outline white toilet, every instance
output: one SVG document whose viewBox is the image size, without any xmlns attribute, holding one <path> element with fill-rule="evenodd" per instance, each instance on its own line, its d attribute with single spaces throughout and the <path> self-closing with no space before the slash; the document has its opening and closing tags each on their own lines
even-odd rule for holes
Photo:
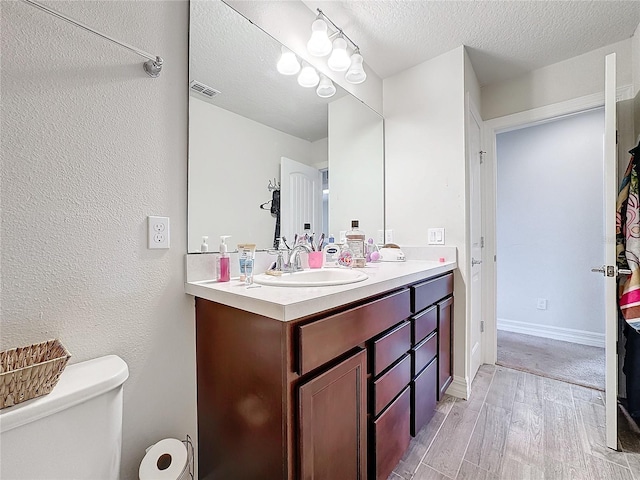
<svg viewBox="0 0 640 480">
<path fill-rule="evenodd" d="M 21 479 L 102 480 L 119 479 L 122 438 L 123 385 L 129 374 L 127 365 L 119 356 L 111 355 L 67 366 L 54 390 L 49 394 L 0 411 L 0 478 L 7 480 Z"/>
</svg>

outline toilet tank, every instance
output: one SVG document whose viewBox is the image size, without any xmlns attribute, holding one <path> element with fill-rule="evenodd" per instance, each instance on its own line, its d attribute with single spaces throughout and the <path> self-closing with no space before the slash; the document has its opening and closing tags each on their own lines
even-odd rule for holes
<svg viewBox="0 0 640 480">
<path fill-rule="evenodd" d="M 49 394 L 0 411 L 0 479 L 5 480 L 21 479 L 98 480 L 119 479 L 122 436 L 123 384 L 129 375 L 127 365 L 119 356 L 111 355 L 67 366 L 53 391 Z"/>
</svg>

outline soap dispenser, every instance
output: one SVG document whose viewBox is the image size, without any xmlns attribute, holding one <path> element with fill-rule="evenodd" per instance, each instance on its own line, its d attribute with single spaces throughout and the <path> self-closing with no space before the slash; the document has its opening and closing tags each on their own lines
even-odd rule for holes
<svg viewBox="0 0 640 480">
<path fill-rule="evenodd" d="M 220 237 L 221 239 L 220 247 L 219 248 L 220 254 L 217 259 L 216 272 L 217 270 L 217 282 L 230 282 L 230 260 L 229 256 L 227 252 L 227 248 L 226 239 L 231 237 L 228 235 L 224 235 Z"/>
<path fill-rule="evenodd" d="M 335 244 L 335 240 L 333 235 L 329 235 L 329 243 L 323 248 L 324 259 L 324 263 L 323 261 L 325 267 L 336 267 L 339 265 L 338 261 L 340 254 L 340 248 Z"/>
</svg>

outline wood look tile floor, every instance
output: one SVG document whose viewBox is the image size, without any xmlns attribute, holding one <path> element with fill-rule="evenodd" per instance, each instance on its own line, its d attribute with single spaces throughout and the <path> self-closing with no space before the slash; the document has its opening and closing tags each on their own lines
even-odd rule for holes
<svg viewBox="0 0 640 480">
<path fill-rule="evenodd" d="M 640 480 L 640 430 L 628 421 L 623 412 L 619 414 L 619 437 L 620 451 L 609 450 L 605 445 L 605 412 L 603 392 L 498 366 L 483 365 L 474 380 L 470 397 L 467 401 L 447 396 L 440 402 L 433 418 L 412 440 L 409 449 L 387 480 Z"/>
</svg>

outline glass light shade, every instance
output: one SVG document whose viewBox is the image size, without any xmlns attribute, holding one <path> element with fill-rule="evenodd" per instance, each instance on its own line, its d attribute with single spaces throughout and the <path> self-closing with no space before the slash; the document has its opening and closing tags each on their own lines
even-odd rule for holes
<svg viewBox="0 0 640 480">
<path fill-rule="evenodd" d="M 360 54 L 356 53 L 351 56 L 351 64 L 348 70 L 345 75 L 345 80 L 352 84 L 358 84 L 363 83 L 366 79 L 366 74 L 363 67 L 363 58 Z"/>
<path fill-rule="evenodd" d="M 277 64 L 277 68 L 278 72 L 284 75 L 294 75 L 299 72 L 301 67 L 295 54 L 283 46 L 281 49 L 281 56 Z"/>
<path fill-rule="evenodd" d="M 321 19 L 316 19 L 312 24 L 312 33 L 307 45 L 307 50 L 311 55 L 320 57 L 328 55 L 331 51 L 332 45 L 327 33 L 328 28 L 326 22 Z"/>
<path fill-rule="evenodd" d="M 328 60 L 328 66 L 334 71 L 339 72 L 344 71 L 348 69 L 350 64 L 350 59 L 346 51 L 347 47 L 347 43 L 344 38 L 338 37 L 333 42 L 333 49 L 331 55 Z"/>
<path fill-rule="evenodd" d="M 307 65 L 302 68 L 298 77 L 298 82 L 300 86 L 308 88 L 315 87 L 319 82 L 319 76 L 315 69 L 311 65 Z"/>
<path fill-rule="evenodd" d="M 336 92 L 336 88 L 331 80 L 327 76 L 322 75 L 318 86 L 316 92 L 319 97 L 324 98 L 328 98 L 333 96 Z"/>
</svg>

